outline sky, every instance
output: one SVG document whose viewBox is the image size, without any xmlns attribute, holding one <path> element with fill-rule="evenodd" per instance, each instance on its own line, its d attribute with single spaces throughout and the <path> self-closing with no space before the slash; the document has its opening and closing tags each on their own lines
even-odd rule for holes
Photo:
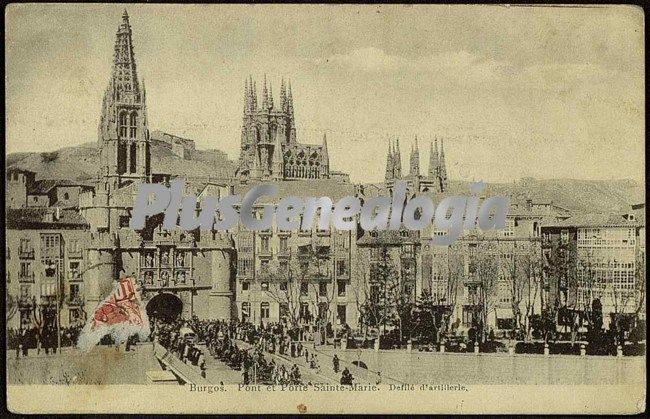
<svg viewBox="0 0 650 419">
<path fill-rule="evenodd" d="M 417 135 L 423 171 L 428 167 L 430 140 L 443 138 L 450 179 L 510 182 L 521 178 L 630 179 L 644 182 L 644 34 L 642 9 L 630 6 L 579 8 L 561 7 L 342 5 L 139 5 L 128 5 L 139 77 L 145 79 L 150 130 L 158 129 L 195 140 L 198 148 L 224 150 L 232 160 L 239 156 L 244 80 L 250 73 L 260 84 L 266 74 L 278 102 L 281 77 L 291 80 L 299 142 L 320 143 L 327 133 L 331 169 L 347 172 L 355 182 L 383 181 L 389 139 L 400 138 L 403 172 Z M 96 140 L 102 96 L 109 80 L 115 36 L 125 5 L 71 4 L 49 5 L 10 4 L 5 10 L 6 106 L 7 152 L 48 151 Z"/>
</svg>

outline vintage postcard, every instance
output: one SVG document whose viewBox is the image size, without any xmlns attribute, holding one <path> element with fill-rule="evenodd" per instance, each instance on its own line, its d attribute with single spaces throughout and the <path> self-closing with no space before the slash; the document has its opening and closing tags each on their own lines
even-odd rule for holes
<svg viewBox="0 0 650 419">
<path fill-rule="evenodd" d="M 5 9 L 6 107 L 5 177 L 6 317 L 6 384 L 9 410 L 15 413 L 595 413 L 628 414 L 645 412 L 646 324 L 644 10 L 633 6 L 305 5 L 11 4 Z"/>
</svg>

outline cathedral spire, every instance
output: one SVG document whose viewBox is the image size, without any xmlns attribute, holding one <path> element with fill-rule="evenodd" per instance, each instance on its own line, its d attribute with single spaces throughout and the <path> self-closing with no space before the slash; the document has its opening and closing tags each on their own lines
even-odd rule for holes
<svg viewBox="0 0 650 419">
<path fill-rule="evenodd" d="M 323 137 L 322 148 L 322 152 L 321 156 L 322 158 L 322 162 L 320 170 L 321 171 L 320 176 L 321 177 L 326 177 L 329 173 L 329 160 L 327 140 L 326 133 L 324 133 Z"/>
<path fill-rule="evenodd" d="M 412 147 L 411 153 L 410 160 L 409 174 L 412 176 L 418 176 L 420 175 L 419 166 L 419 152 L 417 140 L 417 135 L 415 138 L 415 143 Z"/>
<path fill-rule="evenodd" d="M 114 49 L 113 64 L 111 80 L 117 93 L 117 99 L 119 100 L 129 95 L 138 96 L 140 92 L 133 49 L 132 32 L 126 8 L 122 16 L 122 20 L 117 32 Z"/>
<path fill-rule="evenodd" d="M 392 141 L 389 138 L 389 145 L 388 149 L 386 165 L 385 174 L 385 180 L 388 181 L 393 179 L 394 177 L 394 169 L 393 154 L 394 154 Z"/>
<path fill-rule="evenodd" d="M 429 172 L 429 176 L 433 178 L 439 176 L 439 162 L 438 149 L 437 136 L 435 139 L 435 149 L 432 141 L 430 151 Z"/>
<path fill-rule="evenodd" d="M 288 92 L 287 105 L 291 116 L 293 116 L 293 100 L 292 91 L 291 82 L 289 79 L 288 84 Z"/>
<path fill-rule="evenodd" d="M 282 78 L 281 81 L 280 100 L 280 106 L 281 110 L 286 111 L 287 100 L 286 93 L 286 88 L 284 78 Z"/>
<path fill-rule="evenodd" d="M 249 111 L 250 105 L 250 94 L 248 82 L 248 78 L 245 79 L 244 94 L 244 114 L 245 114 Z"/>
<path fill-rule="evenodd" d="M 271 109 L 274 107 L 273 97 L 272 84 L 273 83 L 269 82 L 269 104 L 268 108 Z"/>
<path fill-rule="evenodd" d="M 142 81 L 142 118 L 144 126 L 148 126 L 147 122 L 148 118 L 147 114 L 146 95 L 145 81 L 143 76 Z"/>
<path fill-rule="evenodd" d="M 262 95 L 262 109 L 267 111 L 268 107 L 268 95 L 267 84 L 266 73 L 264 76 L 264 81 Z"/>
<path fill-rule="evenodd" d="M 291 82 L 289 79 L 288 83 L 287 114 L 290 121 L 290 129 L 289 142 L 293 143 L 296 142 L 296 130 L 294 112 L 292 91 Z"/>
<path fill-rule="evenodd" d="M 256 81 L 254 81 L 252 86 L 253 90 L 252 95 L 252 101 L 253 107 L 252 105 L 253 110 L 257 110 L 257 94 Z"/>
<path fill-rule="evenodd" d="M 394 155 L 394 177 L 398 179 L 401 179 L 402 175 L 401 152 L 400 151 L 399 138 L 397 138 L 396 141 L 396 145 Z"/>
<path fill-rule="evenodd" d="M 444 148 L 444 143 L 442 139 L 441 140 L 440 156 L 439 171 L 439 175 L 443 191 L 447 188 L 447 177 L 445 157 Z"/>
<path fill-rule="evenodd" d="M 110 192 L 134 181 L 148 181 L 150 176 L 150 153 L 148 145 L 149 138 L 147 118 L 146 95 L 144 81 L 140 82 L 138 77 L 131 30 L 128 13 L 125 9 L 116 34 L 114 47 L 111 74 L 103 99 L 98 134 L 98 140 L 100 148 L 100 167 L 99 174 L 105 189 Z"/>
<path fill-rule="evenodd" d="M 281 139 L 281 135 L 276 135 L 275 141 L 272 158 L 272 162 L 271 175 L 274 180 L 282 180 L 284 176 L 284 168 L 283 153 Z"/>
</svg>

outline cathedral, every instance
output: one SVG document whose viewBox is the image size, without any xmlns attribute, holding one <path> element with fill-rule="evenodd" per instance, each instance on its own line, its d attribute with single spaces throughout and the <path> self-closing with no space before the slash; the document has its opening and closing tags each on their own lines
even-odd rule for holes
<svg viewBox="0 0 650 419">
<path fill-rule="evenodd" d="M 402 174 L 401 152 L 400 153 L 399 139 L 389 144 L 385 174 L 385 183 L 390 189 L 396 180 L 403 180 L 407 182 L 409 190 L 421 192 L 431 191 L 434 192 L 443 192 L 447 190 L 448 184 L 445 159 L 444 144 L 441 139 L 440 154 L 438 150 L 438 140 L 430 144 L 430 159 L 427 175 L 421 175 L 418 140 L 415 136 L 415 143 L 411 150 L 409 161 L 409 173 L 405 175 Z"/>
<path fill-rule="evenodd" d="M 98 132 L 98 144 L 100 151 L 100 167 L 94 190 L 79 193 L 79 212 L 88 225 L 83 277 L 83 291 L 88 310 L 95 306 L 111 290 L 114 281 L 121 273 L 134 276 L 139 283 L 142 297 L 150 315 L 161 317 L 181 314 L 185 317 L 197 316 L 230 319 L 233 299 L 231 258 L 235 255 L 230 234 L 214 231 L 206 233 L 163 230 L 161 226 L 162 217 L 150 217 L 144 229 L 136 231 L 129 228 L 134 196 L 140 184 L 170 179 L 169 175 L 151 173 L 151 149 L 144 84 L 137 75 L 129 17 L 125 9 L 116 37 L 111 75 L 103 99 Z M 199 195 L 223 196 L 228 193 L 228 187 L 216 188 L 198 184 Z"/>
<path fill-rule="evenodd" d="M 290 81 L 286 86 L 283 79 L 281 83 L 279 102 L 274 102 L 272 87 L 265 77 L 262 89 L 261 103 L 258 101 L 257 84 L 249 75 L 244 87 L 244 104 L 239 165 L 237 172 L 238 176 L 242 181 L 255 180 L 325 179 L 330 177 L 329 159 L 325 134 L 321 145 L 302 144 L 297 142 L 292 91 Z"/>
<path fill-rule="evenodd" d="M 128 15 L 125 10 L 117 32 L 113 59 L 112 74 L 104 94 L 98 131 L 100 154 L 100 165 L 99 177 L 104 180 L 103 190 L 108 193 L 134 181 L 149 181 L 151 173 L 149 135 L 147 124 L 146 96 L 143 82 L 141 87 L 137 74 L 132 41 L 132 32 L 129 24 Z"/>
</svg>

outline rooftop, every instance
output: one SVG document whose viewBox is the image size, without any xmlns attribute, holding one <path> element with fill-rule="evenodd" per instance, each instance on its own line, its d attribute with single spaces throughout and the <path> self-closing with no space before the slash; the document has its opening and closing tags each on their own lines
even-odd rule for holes
<svg viewBox="0 0 650 419">
<path fill-rule="evenodd" d="M 7 208 L 6 217 L 6 229 L 20 229 L 24 230 L 44 228 L 71 228 L 84 229 L 90 226 L 87 222 L 76 210 L 68 209 L 58 209 L 58 219 L 57 217 L 57 208 L 23 208 L 19 209 Z"/>
<path fill-rule="evenodd" d="M 635 227 L 644 225 L 644 219 L 637 219 L 636 217 L 632 220 L 628 219 L 625 214 L 589 213 L 591 214 L 577 214 L 565 220 L 545 225 L 551 227 L 555 226 L 562 227 Z"/>
</svg>

